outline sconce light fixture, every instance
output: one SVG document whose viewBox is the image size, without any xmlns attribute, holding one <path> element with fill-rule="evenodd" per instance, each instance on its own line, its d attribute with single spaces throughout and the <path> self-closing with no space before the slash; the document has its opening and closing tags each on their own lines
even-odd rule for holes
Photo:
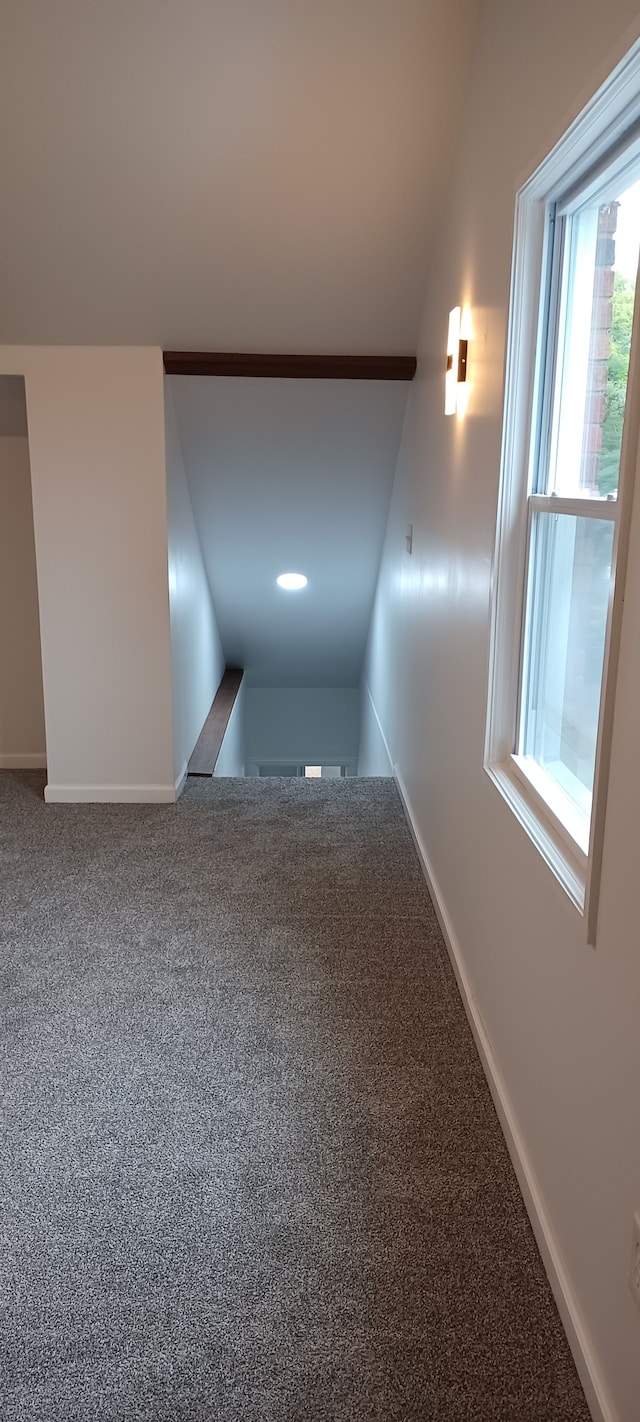
<svg viewBox="0 0 640 1422">
<path fill-rule="evenodd" d="M 467 378 L 468 334 L 462 335 L 461 308 L 458 306 L 451 311 L 449 317 L 445 387 L 445 415 L 452 415 L 458 411 L 462 412 L 466 402 L 465 398 L 466 392 L 460 388 L 465 386 Z"/>
</svg>

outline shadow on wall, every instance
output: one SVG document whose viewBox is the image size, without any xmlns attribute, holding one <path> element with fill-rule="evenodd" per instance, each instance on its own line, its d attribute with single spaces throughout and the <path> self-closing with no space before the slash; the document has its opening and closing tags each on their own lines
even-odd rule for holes
<svg viewBox="0 0 640 1422">
<path fill-rule="evenodd" d="M 23 377 L 1 376 L 0 384 L 0 769 L 42 768 L 46 766 L 46 751 L 42 662 L 25 386 Z"/>
</svg>

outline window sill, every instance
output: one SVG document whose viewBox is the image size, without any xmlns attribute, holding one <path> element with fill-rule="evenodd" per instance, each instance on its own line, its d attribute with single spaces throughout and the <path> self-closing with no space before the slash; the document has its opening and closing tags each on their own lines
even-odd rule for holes
<svg viewBox="0 0 640 1422">
<path fill-rule="evenodd" d="M 512 759 L 516 775 L 525 780 L 525 789 L 533 789 L 540 811 L 549 818 L 554 829 L 565 843 L 571 854 L 578 851 L 585 863 L 588 852 L 591 809 L 591 797 L 567 768 L 558 763 L 558 774 L 556 779 L 529 756 L 514 755 Z"/>
<path fill-rule="evenodd" d="M 487 773 L 506 802 L 579 912 L 584 915 L 588 863 L 586 854 L 553 813 L 525 770 L 518 762 L 522 759 L 511 755 L 502 763 L 485 765 Z"/>
</svg>

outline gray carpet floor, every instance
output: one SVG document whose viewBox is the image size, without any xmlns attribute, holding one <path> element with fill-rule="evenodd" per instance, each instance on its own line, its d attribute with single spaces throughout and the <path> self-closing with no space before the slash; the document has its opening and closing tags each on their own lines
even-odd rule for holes
<svg viewBox="0 0 640 1422">
<path fill-rule="evenodd" d="M 524 1209 L 394 785 L 389 781 L 191 781 L 178 807 L 44 806 L 39 775 L 3 773 L 0 777 L 2 1004 L 1 1319 L 1 1422 L 388 1422 L 587 1422 L 588 1413 Z"/>
</svg>

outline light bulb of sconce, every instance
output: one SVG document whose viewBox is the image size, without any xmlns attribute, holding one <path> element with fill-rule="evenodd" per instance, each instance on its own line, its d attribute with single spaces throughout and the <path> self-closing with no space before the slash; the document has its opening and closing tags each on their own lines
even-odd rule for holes
<svg viewBox="0 0 640 1422">
<path fill-rule="evenodd" d="M 456 412 L 457 400 L 458 368 L 458 360 L 460 333 L 461 310 L 459 306 L 451 311 L 449 315 L 447 347 L 447 360 L 445 382 L 445 415 L 452 415 Z"/>
<path fill-rule="evenodd" d="M 473 338 L 473 328 L 472 313 L 470 307 L 465 307 L 462 312 L 460 326 L 458 379 L 456 403 L 457 414 L 463 419 L 467 411 L 471 392 L 468 362 L 469 344 Z"/>
</svg>

